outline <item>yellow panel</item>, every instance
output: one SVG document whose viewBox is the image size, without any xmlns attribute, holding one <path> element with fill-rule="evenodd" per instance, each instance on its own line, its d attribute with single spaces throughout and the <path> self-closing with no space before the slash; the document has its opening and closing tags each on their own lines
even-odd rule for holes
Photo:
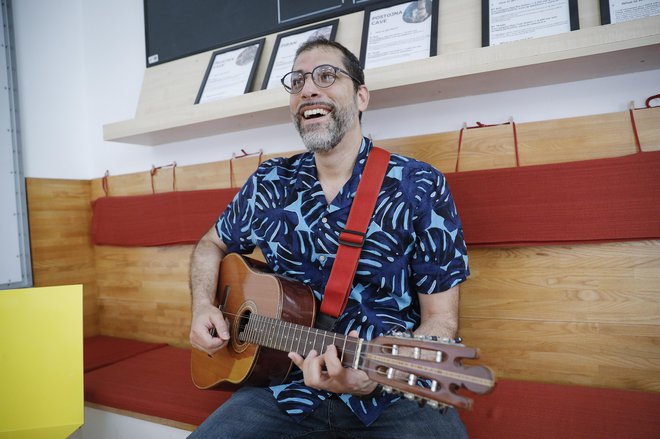
<svg viewBox="0 0 660 439">
<path fill-rule="evenodd" d="M 66 437 L 83 423 L 83 359 L 82 336 L 82 285 L 64 286 L 0 291 L 0 388 L 2 392 L 0 399 L 0 437 Z"/>
<path fill-rule="evenodd" d="M 0 439 L 44 439 L 67 438 L 81 426 L 78 422 L 77 424 L 56 426 L 33 429 L 20 430 L 16 431 L 10 431 L 6 432 L 0 431 Z"/>
</svg>

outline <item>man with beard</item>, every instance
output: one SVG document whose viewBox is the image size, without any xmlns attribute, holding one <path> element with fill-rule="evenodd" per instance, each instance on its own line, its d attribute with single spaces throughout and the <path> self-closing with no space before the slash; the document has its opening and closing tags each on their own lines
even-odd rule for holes
<svg viewBox="0 0 660 439">
<path fill-rule="evenodd" d="M 193 295 L 190 341 L 193 347 L 211 354 L 226 347 L 230 337 L 227 320 L 213 304 L 220 260 L 229 252 L 249 253 L 258 246 L 271 270 L 309 285 L 320 303 L 338 247 L 338 234 L 343 231 L 372 142 L 361 134 L 361 114 L 367 107 L 370 97 L 358 59 L 340 44 L 323 39 L 308 41 L 298 49 L 293 68 L 281 81 L 290 95 L 290 111 L 308 153 L 267 161 L 258 167 L 216 223 L 200 241 L 193 252 L 191 280 Z M 430 165 L 392 153 L 365 240 L 346 307 L 334 325 L 333 331 L 369 340 L 393 330 L 412 330 L 417 335 L 454 338 L 458 323 L 459 285 L 469 274 L 465 244 L 460 222 L 444 176 Z M 293 352 L 288 355 L 299 369 L 290 375 L 286 384 L 268 388 L 242 387 L 193 433 L 190 438 L 211 437 L 244 438 L 265 437 L 455 438 L 467 436 L 455 409 L 436 410 L 385 392 L 362 371 L 343 367 L 333 345 L 324 352 L 312 351 L 304 358 Z"/>
</svg>

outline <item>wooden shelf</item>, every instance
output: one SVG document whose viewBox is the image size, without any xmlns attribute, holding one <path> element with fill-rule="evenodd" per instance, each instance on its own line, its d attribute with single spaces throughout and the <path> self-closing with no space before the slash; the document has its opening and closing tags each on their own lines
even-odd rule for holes
<svg viewBox="0 0 660 439">
<path fill-rule="evenodd" d="M 366 81 L 371 91 L 370 109 L 386 108 L 458 97 L 616 75 L 660 68 L 660 16 L 631 22 L 587 28 L 564 34 L 489 47 L 443 54 L 431 58 L 365 71 Z M 289 121 L 288 96 L 282 89 L 257 91 L 237 97 L 199 105 L 192 104 L 149 114 L 141 114 L 133 119 L 104 125 L 104 140 L 145 145 L 156 145 L 285 123 Z"/>
</svg>

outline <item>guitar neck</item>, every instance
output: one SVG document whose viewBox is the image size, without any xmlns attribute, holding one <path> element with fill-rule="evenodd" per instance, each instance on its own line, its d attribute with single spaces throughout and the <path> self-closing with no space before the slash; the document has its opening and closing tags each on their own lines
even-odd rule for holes
<svg viewBox="0 0 660 439">
<path fill-rule="evenodd" d="M 286 352 L 295 352 L 305 357 L 313 350 L 319 353 L 324 353 L 328 345 L 334 345 L 337 349 L 342 365 L 351 367 L 358 368 L 359 354 L 358 350 L 361 344 L 361 340 L 356 338 L 314 328 L 304 326 L 256 314 L 251 314 L 247 323 L 239 334 L 239 339 L 244 342 L 252 343 L 273 349 Z"/>
</svg>

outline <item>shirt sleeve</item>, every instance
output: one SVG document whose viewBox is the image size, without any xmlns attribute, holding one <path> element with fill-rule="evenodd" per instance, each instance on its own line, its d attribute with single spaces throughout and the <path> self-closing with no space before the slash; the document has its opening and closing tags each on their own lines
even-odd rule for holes
<svg viewBox="0 0 660 439">
<path fill-rule="evenodd" d="M 255 210 L 254 205 L 257 185 L 257 171 L 249 178 L 224 211 L 217 221 L 215 227 L 219 237 L 225 244 L 230 252 L 240 253 L 244 254 L 252 252 L 256 246 L 252 234 L 252 223 Z"/>
<path fill-rule="evenodd" d="M 428 165 L 428 168 L 416 173 L 419 177 L 417 184 L 419 202 L 415 210 L 414 223 L 416 234 L 415 250 L 412 261 L 412 282 L 418 294 L 429 294 L 445 291 L 466 280 L 469 274 L 467 251 L 460 219 L 445 177 L 441 172 Z"/>
</svg>

